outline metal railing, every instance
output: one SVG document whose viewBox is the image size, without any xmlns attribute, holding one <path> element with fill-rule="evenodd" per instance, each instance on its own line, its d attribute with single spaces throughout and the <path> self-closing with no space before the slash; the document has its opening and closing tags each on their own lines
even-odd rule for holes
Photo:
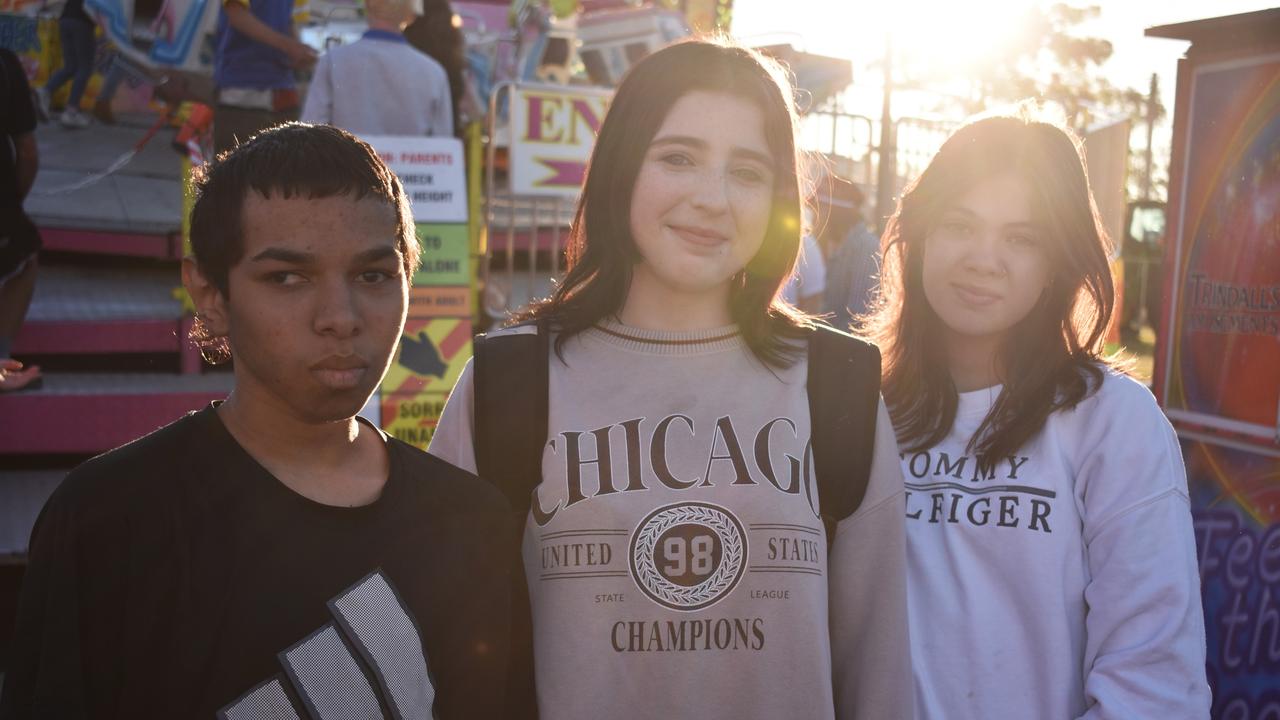
<svg viewBox="0 0 1280 720">
<path fill-rule="evenodd" d="M 915 179 L 924 169 L 954 129 L 959 125 L 955 122 L 946 120 L 914 117 L 902 117 L 894 120 L 895 158 L 895 178 L 894 195 L 898 196 L 907 183 Z"/>
<path fill-rule="evenodd" d="M 868 117 L 834 110 L 817 110 L 806 115 L 801 119 L 800 134 L 800 146 L 807 150 L 820 152 L 837 163 L 836 172 L 847 179 L 869 186 L 874 184 L 879 149 L 876 144 L 877 123 Z"/>
<path fill-rule="evenodd" d="M 500 145 L 510 149 L 510 123 L 502 124 L 499 111 L 503 97 L 508 96 L 519 86 L 514 82 L 504 82 L 495 86 L 489 102 L 485 172 L 485 202 L 486 252 L 481 261 L 480 276 L 484 291 L 481 299 L 483 312 L 498 321 L 531 300 L 547 295 L 552 290 L 552 280 L 563 270 L 563 253 L 576 204 L 560 197 L 521 195 L 511 192 L 509 180 L 498 178 L 497 155 Z M 505 144 L 499 141 L 503 131 L 507 136 Z"/>
</svg>

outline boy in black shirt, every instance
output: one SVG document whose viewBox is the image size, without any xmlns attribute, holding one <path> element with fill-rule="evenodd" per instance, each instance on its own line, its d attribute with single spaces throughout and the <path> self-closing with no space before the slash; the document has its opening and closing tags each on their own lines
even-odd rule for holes
<svg viewBox="0 0 1280 720">
<path fill-rule="evenodd" d="M 184 283 L 198 308 L 203 349 L 235 357 L 235 387 L 227 399 L 76 468 L 52 497 L 34 529 L 13 658 L 0 702 L 0 717 L 453 718 L 498 717 L 503 698 L 514 542 L 505 503 L 497 491 L 463 471 L 387 436 L 355 416 L 386 372 L 405 322 L 409 280 L 419 252 L 401 184 L 370 147 L 334 127 L 289 125 L 265 132 L 223 157 L 198 182 L 191 228 L 194 256 L 183 264 Z"/>
</svg>

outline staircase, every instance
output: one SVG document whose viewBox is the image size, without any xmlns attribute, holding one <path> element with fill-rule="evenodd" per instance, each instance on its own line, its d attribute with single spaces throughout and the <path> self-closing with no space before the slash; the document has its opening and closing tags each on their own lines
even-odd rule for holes
<svg viewBox="0 0 1280 720">
<path fill-rule="evenodd" d="M 141 115 L 122 117 L 120 125 L 71 131 L 54 124 L 42 125 L 37 132 L 42 162 L 37 183 L 26 203 L 27 212 L 41 229 L 44 241 L 34 299 L 13 351 L 15 358 L 44 367 L 43 387 L 0 396 L 0 566 L 17 569 L 23 565 L 30 531 L 41 506 L 67 471 L 85 459 L 136 438 L 226 395 L 232 384 L 229 372 L 208 371 L 184 339 L 190 321 L 173 292 L 180 284 L 182 194 L 179 157 L 167 144 L 172 131 L 165 128 L 120 171 L 81 187 L 76 187 L 134 147 L 155 118 Z M 0 583 L 0 648 L 9 632 L 7 583 Z"/>
</svg>

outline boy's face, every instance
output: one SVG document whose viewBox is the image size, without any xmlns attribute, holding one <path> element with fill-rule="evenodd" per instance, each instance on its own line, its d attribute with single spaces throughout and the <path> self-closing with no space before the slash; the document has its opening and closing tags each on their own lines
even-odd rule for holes
<svg viewBox="0 0 1280 720">
<path fill-rule="evenodd" d="M 349 196 L 321 198 L 264 198 L 251 190 L 243 205 L 244 254 L 228 276 L 230 301 L 216 295 L 235 362 L 236 392 L 239 399 L 265 403 L 308 423 L 350 419 L 360 410 L 384 376 L 403 329 L 407 310 L 408 284 L 397 239 L 395 209 L 375 198 L 354 200 Z"/>
</svg>

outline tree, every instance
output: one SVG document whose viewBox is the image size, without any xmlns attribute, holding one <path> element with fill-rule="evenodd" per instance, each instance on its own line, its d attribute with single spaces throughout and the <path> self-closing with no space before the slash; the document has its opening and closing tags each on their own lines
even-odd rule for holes
<svg viewBox="0 0 1280 720">
<path fill-rule="evenodd" d="M 1026 98 L 1036 98 L 1062 108 L 1067 124 L 1080 131 L 1102 118 L 1126 115 L 1141 123 L 1147 116 L 1147 95 L 1137 90 L 1117 87 L 1102 74 L 1102 68 L 1113 52 L 1113 45 L 1105 39 L 1079 35 L 1079 26 L 1101 14 L 1098 6 L 1076 7 L 1063 2 L 1050 5 L 1035 5 L 1024 10 L 1021 15 L 1006 19 L 1012 26 L 1002 41 L 992 42 L 981 48 L 973 62 L 947 65 L 941 68 L 911 62 L 911 58 L 903 58 L 907 85 L 949 92 L 937 110 L 971 114 Z M 1157 121 L 1165 115 L 1164 107 L 1156 108 Z"/>
</svg>

